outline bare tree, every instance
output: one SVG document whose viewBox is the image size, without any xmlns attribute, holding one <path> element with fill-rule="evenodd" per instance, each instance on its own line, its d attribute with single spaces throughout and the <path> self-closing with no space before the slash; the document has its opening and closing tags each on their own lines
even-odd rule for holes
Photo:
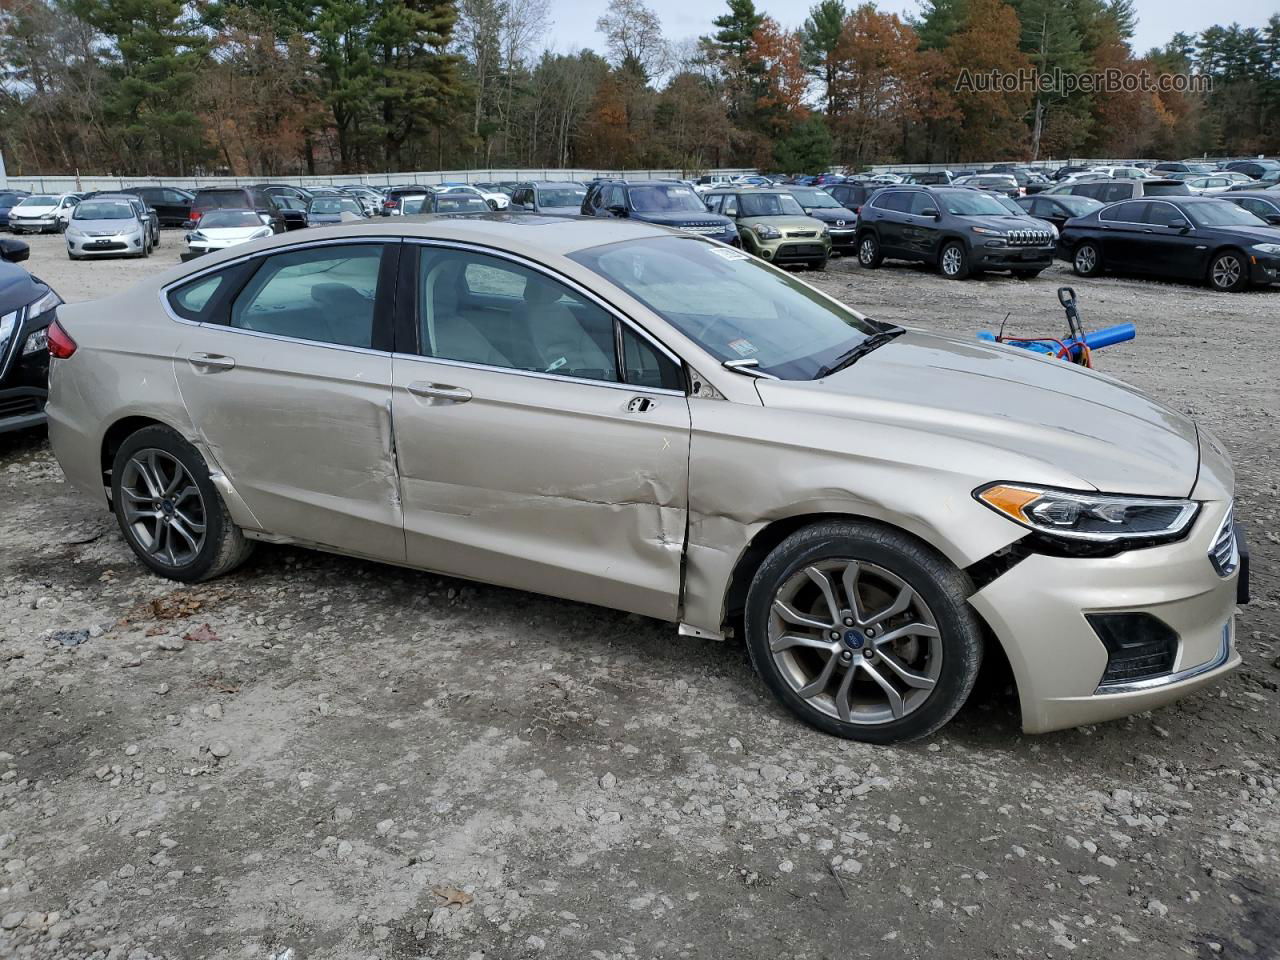
<svg viewBox="0 0 1280 960">
<path fill-rule="evenodd" d="M 612 0 L 605 12 L 596 22 L 596 30 L 606 37 L 606 44 L 615 65 L 621 69 L 635 72 L 645 83 L 662 73 L 668 68 L 669 48 L 663 35 L 661 22 L 656 12 L 646 6 L 642 0 Z"/>
</svg>

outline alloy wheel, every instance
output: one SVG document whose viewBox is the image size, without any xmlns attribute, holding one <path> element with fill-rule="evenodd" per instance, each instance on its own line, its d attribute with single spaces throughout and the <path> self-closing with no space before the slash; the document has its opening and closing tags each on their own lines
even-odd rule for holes
<svg viewBox="0 0 1280 960">
<path fill-rule="evenodd" d="M 953 245 L 947 248 L 943 253 L 942 260 L 942 271 L 948 276 L 954 276 L 961 270 L 961 251 L 957 246 Z"/>
<path fill-rule="evenodd" d="M 1238 258 L 1232 255 L 1224 255 L 1215 261 L 1212 268 L 1212 281 L 1215 287 L 1222 289 L 1232 289 L 1239 283 L 1242 273 L 1242 266 Z"/>
<path fill-rule="evenodd" d="M 164 450 L 148 448 L 140 450 L 126 462 L 122 475 L 120 489 L 125 523 L 141 549 L 157 562 L 168 567 L 182 567 L 195 561 L 204 547 L 206 532 L 206 510 L 204 500 L 194 479 L 178 459 Z"/>
<path fill-rule="evenodd" d="M 862 241 L 859 248 L 859 260 L 864 265 L 868 265 L 874 261 L 875 257 L 875 243 L 870 237 L 866 237 Z"/>
<path fill-rule="evenodd" d="M 1080 273 L 1085 274 L 1092 272 L 1095 268 L 1097 263 L 1097 257 L 1095 249 L 1091 246 L 1084 246 L 1077 251 L 1075 257 L 1075 264 L 1076 268 Z"/>
<path fill-rule="evenodd" d="M 806 566 L 787 579 L 774 595 L 769 618 L 769 650 L 782 677 L 794 692 L 824 714 L 848 723 L 871 725 L 896 721 L 922 707 L 938 683 L 943 663 L 943 644 L 934 616 L 921 595 L 902 578 L 875 563 L 848 559 L 831 559 Z"/>
</svg>

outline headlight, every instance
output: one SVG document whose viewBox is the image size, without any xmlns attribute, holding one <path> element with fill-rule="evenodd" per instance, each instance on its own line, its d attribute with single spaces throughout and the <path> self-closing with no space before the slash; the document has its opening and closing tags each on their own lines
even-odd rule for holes
<svg viewBox="0 0 1280 960">
<path fill-rule="evenodd" d="M 976 226 L 971 227 L 972 232 L 980 235 L 996 237 L 1002 237 L 1006 236 L 1005 231 Z"/>
<path fill-rule="evenodd" d="M 196 241 L 197 242 L 203 242 L 207 240 L 207 238 L 201 231 L 195 231 L 195 232 L 188 234 L 186 238 L 188 242 Z"/>
<path fill-rule="evenodd" d="M 16 311 L 0 316 L 0 358 L 3 358 L 6 354 L 9 341 L 17 324 L 18 312 Z"/>
<path fill-rule="evenodd" d="M 68 223 L 65 234 L 69 236 L 81 236 L 82 234 L 78 226 L 71 219 Z"/>
<path fill-rule="evenodd" d="M 1280 255 L 1280 244 L 1272 243 L 1262 243 L 1253 245 L 1252 249 L 1261 253 L 1271 255 Z"/>
<path fill-rule="evenodd" d="M 1126 496 L 1067 491 L 1022 484 L 998 483 L 974 490 L 974 497 L 992 509 L 1025 527 L 1054 537 L 1099 543 L 1122 543 L 1126 541 L 1162 541 L 1176 539 L 1187 529 L 1200 507 L 1191 500 Z"/>
<path fill-rule="evenodd" d="M 265 228 L 259 231 L 258 231 L 251 235 L 250 239 L 256 239 L 268 237 L 273 235 L 273 231 L 269 228 Z"/>
<path fill-rule="evenodd" d="M 781 232 L 773 226 L 761 224 L 754 227 L 754 231 L 759 238 L 763 240 L 772 239 L 777 239 L 781 237 Z"/>
<path fill-rule="evenodd" d="M 820 234 L 822 236 L 830 236 L 830 230 L 828 226 L 824 224 L 821 229 Z"/>
<path fill-rule="evenodd" d="M 1056 240 L 1060 238 L 1060 232 L 1056 225 L 1052 223 L 1048 223 L 1051 233 L 1052 237 Z"/>
<path fill-rule="evenodd" d="M 38 317 L 52 310 L 64 302 L 60 298 L 54 291 L 50 290 L 27 307 L 27 315 L 28 319 Z"/>
</svg>

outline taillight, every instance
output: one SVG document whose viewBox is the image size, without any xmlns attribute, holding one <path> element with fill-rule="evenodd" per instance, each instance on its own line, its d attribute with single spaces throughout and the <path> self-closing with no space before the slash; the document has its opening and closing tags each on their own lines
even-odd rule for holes
<svg viewBox="0 0 1280 960">
<path fill-rule="evenodd" d="M 384 206 L 389 209 L 393 209 L 399 205 L 397 200 L 391 199 L 385 201 Z"/>
<path fill-rule="evenodd" d="M 190 219 L 192 223 L 196 223 L 201 219 L 202 215 L 202 211 L 196 209 L 192 209 L 190 213 Z"/>
<path fill-rule="evenodd" d="M 70 358 L 77 349 L 77 344 L 56 320 L 47 328 L 48 352 L 52 358 L 64 360 Z"/>
</svg>

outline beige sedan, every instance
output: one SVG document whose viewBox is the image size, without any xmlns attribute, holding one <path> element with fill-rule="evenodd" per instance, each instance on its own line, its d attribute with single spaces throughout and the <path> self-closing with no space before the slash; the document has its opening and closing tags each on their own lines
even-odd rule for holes
<svg viewBox="0 0 1280 960">
<path fill-rule="evenodd" d="M 1013 668 L 1026 731 L 1041 731 L 1144 711 L 1211 683 L 1238 664 L 1231 624 L 1245 576 L 1232 515 L 1233 473 L 1225 451 L 1187 419 L 1111 378 L 1004 346 L 948 338 L 877 323 L 760 259 L 707 239 L 634 222 L 498 216 L 354 223 L 263 239 L 184 265 L 106 301 L 60 307 L 51 332 L 50 440 L 68 479 L 115 511 L 122 534 L 142 562 L 161 575 L 193 582 L 229 573 L 257 542 L 300 544 L 625 610 L 678 624 L 682 635 L 743 638 L 765 684 L 803 720 L 838 735 L 880 743 L 928 735 L 948 721 L 968 698 L 984 656 L 999 652 Z"/>
</svg>

